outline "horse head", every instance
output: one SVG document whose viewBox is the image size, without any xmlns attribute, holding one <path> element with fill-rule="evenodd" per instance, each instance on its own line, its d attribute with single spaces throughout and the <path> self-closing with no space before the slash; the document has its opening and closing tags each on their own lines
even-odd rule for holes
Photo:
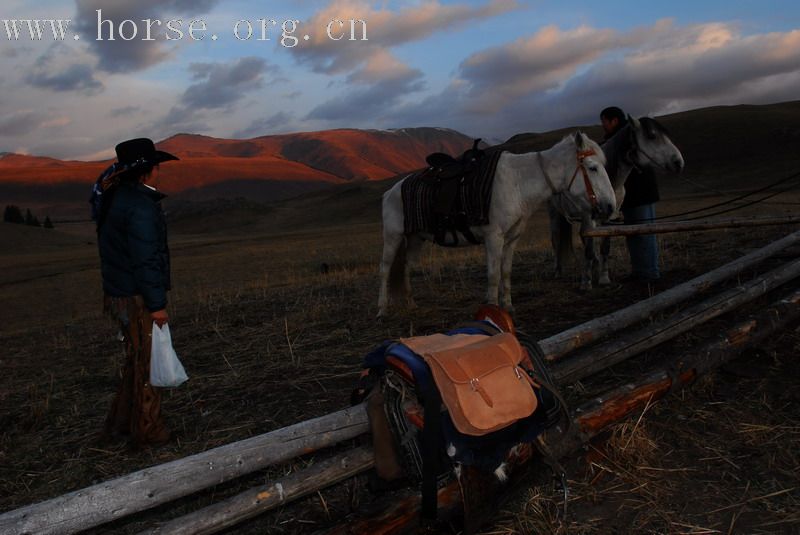
<svg viewBox="0 0 800 535">
<path fill-rule="evenodd" d="M 681 153 L 671 140 L 667 131 L 658 121 L 649 117 L 643 117 L 638 119 L 628 116 L 628 121 L 631 126 L 630 132 L 631 140 L 631 149 L 628 156 L 632 163 L 638 167 L 657 167 L 672 172 L 681 172 L 684 167 L 684 160 Z"/>
<path fill-rule="evenodd" d="M 616 211 L 616 199 L 614 191 L 605 167 L 605 156 L 600 146 L 579 130 L 571 137 L 574 142 L 574 164 L 565 166 L 566 174 L 564 178 L 566 185 L 561 192 L 569 199 L 572 210 L 564 207 L 570 216 L 578 218 L 585 214 L 591 213 L 593 218 L 600 219 L 605 219 Z"/>
</svg>

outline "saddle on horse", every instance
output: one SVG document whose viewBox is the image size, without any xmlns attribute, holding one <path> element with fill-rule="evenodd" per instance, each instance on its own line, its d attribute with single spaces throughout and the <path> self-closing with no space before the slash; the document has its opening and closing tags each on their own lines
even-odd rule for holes
<svg viewBox="0 0 800 535">
<path fill-rule="evenodd" d="M 489 154 L 478 148 L 481 138 L 475 140 L 472 147 L 457 158 L 440 152 L 432 153 L 426 157 L 428 168 L 407 178 L 402 185 L 406 234 L 424 231 L 433 234 L 435 242 L 441 245 L 452 246 L 459 245 L 459 234 L 472 244 L 480 243 L 470 230 L 470 226 L 487 224 L 492 181 L 500 151 Z"/>
</svg>

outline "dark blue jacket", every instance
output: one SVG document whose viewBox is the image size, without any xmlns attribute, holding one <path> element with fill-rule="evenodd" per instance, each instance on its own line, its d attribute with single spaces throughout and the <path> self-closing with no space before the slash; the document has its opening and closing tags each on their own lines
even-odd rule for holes
<svg viewBox="0 0 800 535">
<path fill-rule="evenodd" d="M 123 180 L 114 190 L 111 197 L 102 201 L 109 204 L 98 229 L 98 241 L 104 292 L 112 296 L 122 297 L 141 295 L 148 310 L 152 312 L 165 308 L 167 301 L 167 292 L 170 288 L 170 258 L 167 240 L 166 221 L 160 202 L 166 196 L 142 184 Z"/>
<path fill-rule="evenodd" d="M 630 208 L 653 203 L 658 202 L 660 199 L 656 173 L 651 167 L 643 167 L 641 170 L 633 169 L 625 182 L 625 197 L 621 209 Z"/>
</svg>

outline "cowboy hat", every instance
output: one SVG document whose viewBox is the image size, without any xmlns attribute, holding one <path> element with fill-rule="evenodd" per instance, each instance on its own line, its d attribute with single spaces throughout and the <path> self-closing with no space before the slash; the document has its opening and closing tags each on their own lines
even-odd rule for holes
<svg viewBox="0 0 800 535">
<path fill-rule="evenodd" d="M 119 143 L 115 148 L 117 159 L 120 164 L 129 168 L 144 164 L 155 165 L 165 161 L 178 160 L 176 156 L 163 151 L 156 150 L 153 141 L 148 138 L 136 138 Z"/>
</svg>

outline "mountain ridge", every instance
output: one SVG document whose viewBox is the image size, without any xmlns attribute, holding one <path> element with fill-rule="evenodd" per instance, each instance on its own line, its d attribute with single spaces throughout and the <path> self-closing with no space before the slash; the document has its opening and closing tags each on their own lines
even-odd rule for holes
<svg viewBox="0 0 800 535">
<path fill-rule="evenodd" d="M 392 176 L 404 170 L 418 168 L 424 165 L 424 157 L 431 152 L 459 153 L 471 146 L 472 138 L 453 130 L 433 127 L 420 127 L 389 130 L 337 129 L 261 136 L 248 139 L 231 139 L 188 133 L 175 134 L 157 143 L 157 148 L 176 154 L 180 159 L 161 168 L 161 188 L 170 193 L 201 188 L 229 181 L 294 181 L 333 184 L 364 180 L 377 180 Z M 9 153 L 0 158 L 0 183 L 34 184 L 38 185 L 71 182 L 91 183 L 113 160 L 95 161 L 61 160 L 45 156 L 32 156 Z"/>
</svg>

